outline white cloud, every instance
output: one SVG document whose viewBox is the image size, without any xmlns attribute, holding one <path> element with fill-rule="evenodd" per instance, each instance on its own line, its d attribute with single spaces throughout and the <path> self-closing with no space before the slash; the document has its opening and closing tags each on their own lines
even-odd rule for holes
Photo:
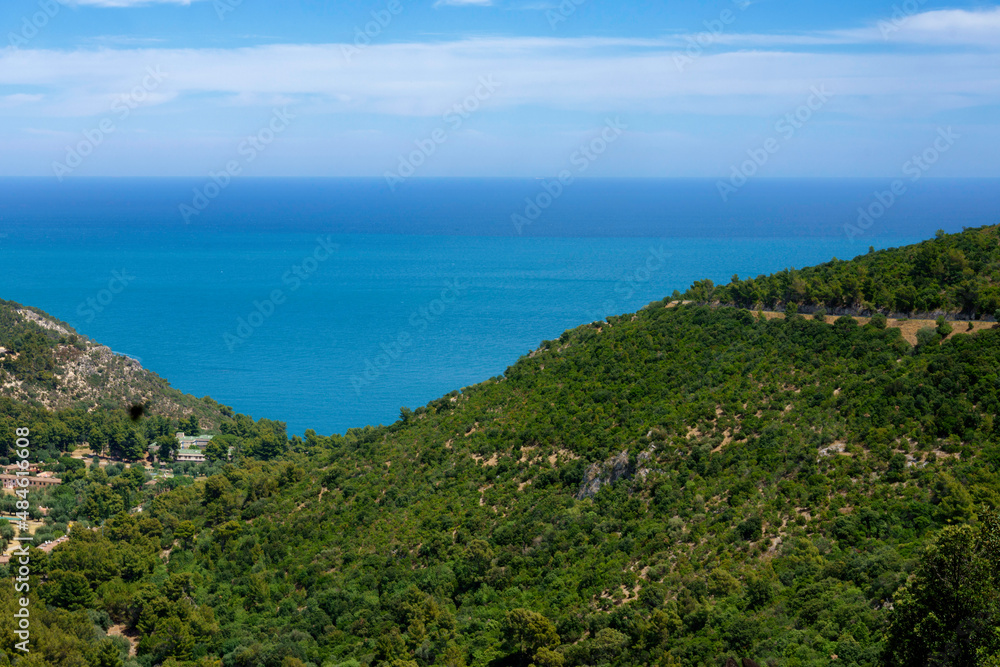
<svg viewBox="0 0 1000 667">
<path fill-rule="evenodd" d="M 762 47 L 766 48 L 905 43 L 930 46 L 949 45 L 1000 48 L 1000 7 L 978 10 L 939 10 L 909 15 L 901 14 L 889 14 L 865 27 L 849 29 L 818 31 L 798 34 L 778 33 L 750 33 L 726 32 L 711 36 L 711 45 Z M 698 34 L 670 37 L 669 42 L 686 46 Z"/>
<path fill-rule="evenodd" d="M 40 101 L 45 97 L 40 94 L 29 94 L 19 93 L 4 96 L 0 96 L 0 108 L 16 107 Z"/>
<path fill-rule="evenodd" d="M 971 52 L 964 48 L 898 52 L 888 49 L 858 53 L 850 49 L 811 51 L 808 46 L 882 41 L 875 28 L 855 33 L 792 35 L 724 35 L 711 50 L 679 70 L 675 59 L 685 41 L 676 35 L 657 39 L 596 38 L 481 38 L 435 43 L 373 44 L 346 60 L 341 44 L 275 45 L 222 49 L 103 48 L 69 51 L 0 49 L 0 83 L 45 95 L 31 100 L 33 113 L 51 116 L 91 116 L 106 113 L 113 100 L 140 85 L 147 67 L 161 68 L 168 76 L 144 105 L 177 106 L 178 113 L 189 113 L 194 105 L 202 109 L 294 104 L 306 114 L 346 113 L 420 117 L 438 115 L 473 92 L 480 77 L 492 75 L 502 85 L 484 105 L 496 109 L 527 108 L 590 113 L 686 113 L 724 115 L 769 115 L 795 104 L 812 85 L 825 84 L 838 96 L 829 109 L 842 113 L 881 117 L 928 117 L 941 110 L 1000 104 L 1000 37 L 989 48 Z M 954 11 L 919 14 L 900 22 L 899 38 L 982 43 L 989 31 L 1000 31 L 1000 10 L 973 12 Z M 4 115 L 19 114 L 16 95 L 0 106 Z"/>
<path fill-rule="evenodd" d="M 938 10 L 908 15 L 900 14 L 886 16 L 865 28 L 849 30 L 829 31 L 825 35 L 842 43 L 903 43 L 933 46 L 943 45 L 958 46 L 1000 47 L 1000 6 L 981 10 Z"/>
</svg>

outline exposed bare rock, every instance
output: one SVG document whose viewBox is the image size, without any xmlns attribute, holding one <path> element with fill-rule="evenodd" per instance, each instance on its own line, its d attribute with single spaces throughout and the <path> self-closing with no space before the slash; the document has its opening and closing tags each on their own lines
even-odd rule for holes
<svg viewBox="0 0 1000 667">
<path fill-rule="evenodd" d="M 581 488 L 576 497 L 580 499 L 590 498 L 596 495 L 604 485 L 612 484 L 621 479 L 631 477 L 634 471 L 630 463 L 629 454 L 623 450 L 620 454 L 602 463 L 593 463 L 586 471 L 582 481 Z"/>
</svg>

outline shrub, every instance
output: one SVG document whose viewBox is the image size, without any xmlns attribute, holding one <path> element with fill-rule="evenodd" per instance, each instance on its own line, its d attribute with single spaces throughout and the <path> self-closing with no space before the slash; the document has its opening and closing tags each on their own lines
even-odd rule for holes
<svg viewBox="0 0 1000 667">
<path fill-rule="evenodd" d="M 736 531 L 740 538 L 747 542 L 751 542 L 760 538 L 762 534 L 762 519 L 758 516 L 753 516 L 746 519 L 737 526 Z"/>
<path fill-rule="evenodd" d="M 939 340 L 939 335 L 936 329 L 932 327 L 922 327 L 917 333 L 917 345 L 921 348 L 936 344 Z"/>
</svg>

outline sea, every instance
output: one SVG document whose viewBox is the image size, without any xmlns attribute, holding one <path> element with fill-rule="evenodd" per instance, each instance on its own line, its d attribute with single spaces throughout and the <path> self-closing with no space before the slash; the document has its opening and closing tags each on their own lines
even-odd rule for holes
<svg viewBox="0 0 1000 667">
<path fill-rule="evenodd" d="M 394 423 L 403 407 L 415 408 L 452 391 L 503 374 L 517 359 L 568 328 L 638 309 L 704 278 L 725 284 L 734 275 L 748 277 L 917 242 L 948 231 L 1000 222 L 1000 181 L 993 179 L 923 179 L 889 201 L 889 179 L 757 179 L 724 196 L 713 179 L 581 179 L 561 189 L 542 179 L 413 179 L 392 189 L 381 179 L 243 179 L 220 186 L 207 179 L 120 179 L 0 179 L 0 298 L 40 308 L 115 351 L 135 358 L 183 392 L 211 397 L 253 417 L 285 421 L 290 432 L 342 433 L 352 427 Z"/>
</svg>

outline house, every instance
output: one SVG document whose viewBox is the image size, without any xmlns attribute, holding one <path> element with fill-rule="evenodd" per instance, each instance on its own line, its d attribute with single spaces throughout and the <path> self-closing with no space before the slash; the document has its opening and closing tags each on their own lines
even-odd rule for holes
<svg viewBox="0 0 1000 667">
<path fill-rule="evenodd" d="M 9 474 L 13 474 L 19 471 L 24 471 L 26 468 L 22 468 L 20 464 L 15 463 L 3 467 Z M 38 466 L 31 462 L 26 470 L 29 472 L 37 472 Z"/>
<path fill-rule="evenodd" d="M 182 449 L 205 449 L 213 438 L 211 435 L 187 436 L 182 432 L 177 432 L 175 435 Z"/>
<path fill-rule="evenodd" d="M 41 488 L 61 485 L 61 480 L 52 476 L 51 472 L 47 473 L 41 473 L 37 476 L 21 476 L 28 481 L 27 488 Z M 16 475 L 4 474 L 0 474 L 0 481 L 5 489 L 25 488 L 17 483 L 17 480 L 22 478 Z"/>
<path fill-rule="evenodd" d="M 181 462 L 187 461 L 190 462 L 205 462 L 206 460 L 204 452 L 199 449 L 181 448 L 177 454 L 176 461 Z"/>
</svg>

